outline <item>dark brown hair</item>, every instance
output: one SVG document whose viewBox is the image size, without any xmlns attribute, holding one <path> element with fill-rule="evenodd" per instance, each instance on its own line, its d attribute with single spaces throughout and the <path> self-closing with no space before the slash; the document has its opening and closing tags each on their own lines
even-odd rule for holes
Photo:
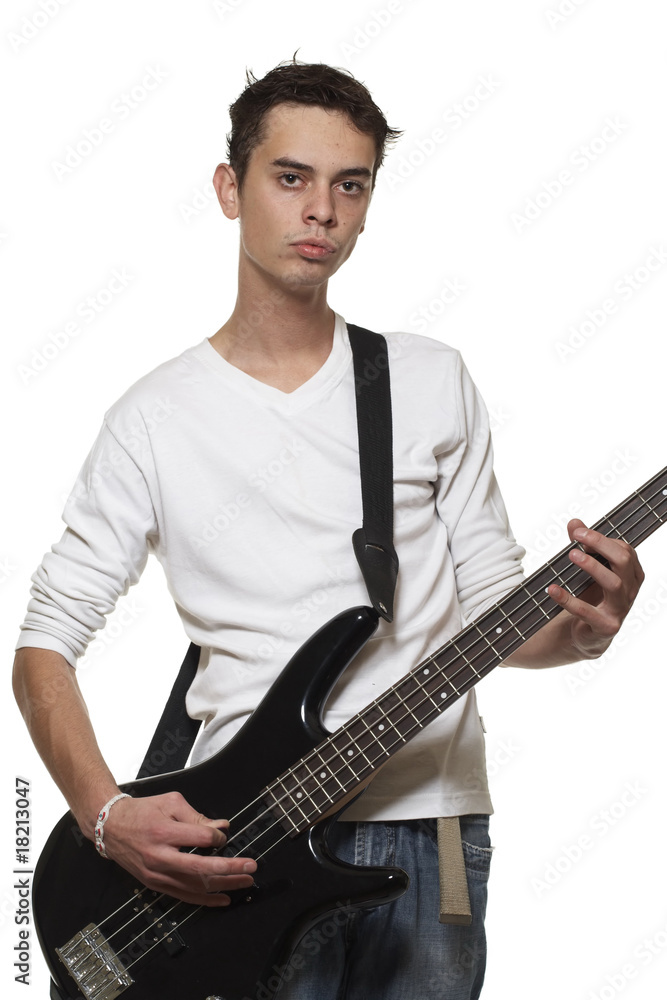
<svg viewBox="0 0 667 1000">
<path fill-rule="evenodd" d="M 377 171 L 382 164 L 387 146 L 403 133 L 388 126 L 385 116 L 373 100 L 367 88 L 347 71 L 321 63 L 311 64 L 299 62 L 294 58 L 289 62 L 283 62 L 258 80 L 251 71 L 246 71 L 247 86 L 229 109 L 232 127 L 227 137 L 227 160 L 235 172 L 241 190 L 252 152 L 266 137 L 266 113 L 277 104 L 299 104 L 320 106 L 325 109 L 345 113 L 357 130 L 372 137 L 375 143 L 376 153 L 372 181 L 374 188 Z"/>
</svg>

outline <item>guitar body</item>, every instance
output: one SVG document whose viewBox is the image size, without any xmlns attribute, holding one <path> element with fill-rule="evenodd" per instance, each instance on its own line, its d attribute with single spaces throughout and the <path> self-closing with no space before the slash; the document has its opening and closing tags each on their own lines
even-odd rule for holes
<svg viewBox="0 0 667 1000">
<path fill-rule="evenodd" d="M 82 836 L 71 813 L 65 815 L 51 834 L 39 860 L 34 879 L 33 906 L 37 934 L 53 978 L 64 997 L 110 1000 L 122 993 L 124 1000 L 208 1000 L 269 1000 L 278 988 L 281 972 L 291 979 L 289 958 L 298 941 L 319 918 L 338 909 L 377 905 L 399 897 L 408 886 L 408 876 L 398 868 L 365 868 L 340 862 L 328 848 L 327 835 L 335 815 L 294 836 L 266 809 L 265 787 L 329 735 L 321 723 L 321 709 L 338 676 L 375 630 L 378 618 L 371 608 L 360 607 L 344 612 L 325 625 L 297 652 L 238 734 L 216 756 L 183 771 L 137 780 L 121 787 L 138 797 L 178 790 L 195 809 L 211 817 L 232 817 L 243 812 L 243 828 L 230 827 L 230 844 L 237 837 L 234 854 L 254 856 L 249 843 L 269 821 L 276 842 L 259 861 L 253 888 L 231 893 L 233 903 L 227 908 L 195 907 L 145 889 L 119 866 L 98 856 L 92 843 Z M 57 952 L 88 926 L 96 924 L 133 982 L 127 984 L 111 968 L 108 985 L 99 988 L 101 972 L 91 973 L 92 965 L 75 960 L 74 973 L 82 977 L 81 989 Z M 98 968 L 110 963 L 108 954 L 102 950 Z M 249 809 L 257 819 L 248 823 Z"/>
</svg>

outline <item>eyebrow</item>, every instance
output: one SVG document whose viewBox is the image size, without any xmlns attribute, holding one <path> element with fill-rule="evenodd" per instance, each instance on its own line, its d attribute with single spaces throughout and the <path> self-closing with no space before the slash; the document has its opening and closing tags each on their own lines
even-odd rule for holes
<svg viewBox="0 0 667 1000">
<path fill-rule="evenodd" d="M 279 167 L 296 170 L 312 174 L 316 171 L 313 166 L 305 164 L 287 157 L 282 157 L 271 161 L 271 166 Z M 335 175 L 336 177 L 351 176 L 367 178 L 372 178 L 372 171 L 366 167 L 355 166 L 341 170 Z"/>
</svg>

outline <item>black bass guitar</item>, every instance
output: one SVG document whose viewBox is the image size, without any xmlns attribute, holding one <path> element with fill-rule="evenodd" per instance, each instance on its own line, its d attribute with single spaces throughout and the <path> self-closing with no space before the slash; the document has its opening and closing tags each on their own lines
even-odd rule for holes
<svg viewBox="0 0 667 1000">
<path fill-rule="evenodd" d="M 325 625 L 295 654 L 240 732 L 218 754 L 191 768 L 122 785 L 136 797 L 178 790 L 198 812 L 232 819 L 225 855 L 252 856 L 260 861 L 253 888 L 232 892 L 233 904 L 223 909 L 194 906 L 146 889 L 115 863 L 101 859 L 68 812 L 54 829 L 40 857 L 35 874 L 33 902 L 35 926 L 51 975 L 64 997 L 74 1000 L 154 1000 L 271 1000 L 282 978 L 291 975 L 290 957 L 299 940 L 318 919 L 341 908 L 374 906 L 394 899 L 407 889 L 408 877 L 401 869 L 360 867 L 340 862 L 330 851 L 326 837 L 342 805 L 369 780 L 377 768 L 561 610 L 545 591 L 554 582 L 579 595 L 592 579 L 568 558 L 572 544 L 331 735 L 322 727 L 321 710 L 337 678 L 377 628 L 376 611 L 363 606 L 344 611 Z M 667 520 L 667 467 L 594 526 L 599 532 L 637 545 Z"/>
</svg>

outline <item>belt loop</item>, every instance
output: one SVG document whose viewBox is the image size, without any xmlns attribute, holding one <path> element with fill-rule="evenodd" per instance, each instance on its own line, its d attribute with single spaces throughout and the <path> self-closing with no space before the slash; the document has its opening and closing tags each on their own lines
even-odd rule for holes
<svg viewBox="0 0 667 1000">
<path fill-rule="evenodd" d="M 439 922 L 444 923 L 470 925 L 472 921 L 471 911 L 461 838 L 459 817 L 437 818 L 437 829 L 440 895 L 440 907 Z"/>
</svg>

